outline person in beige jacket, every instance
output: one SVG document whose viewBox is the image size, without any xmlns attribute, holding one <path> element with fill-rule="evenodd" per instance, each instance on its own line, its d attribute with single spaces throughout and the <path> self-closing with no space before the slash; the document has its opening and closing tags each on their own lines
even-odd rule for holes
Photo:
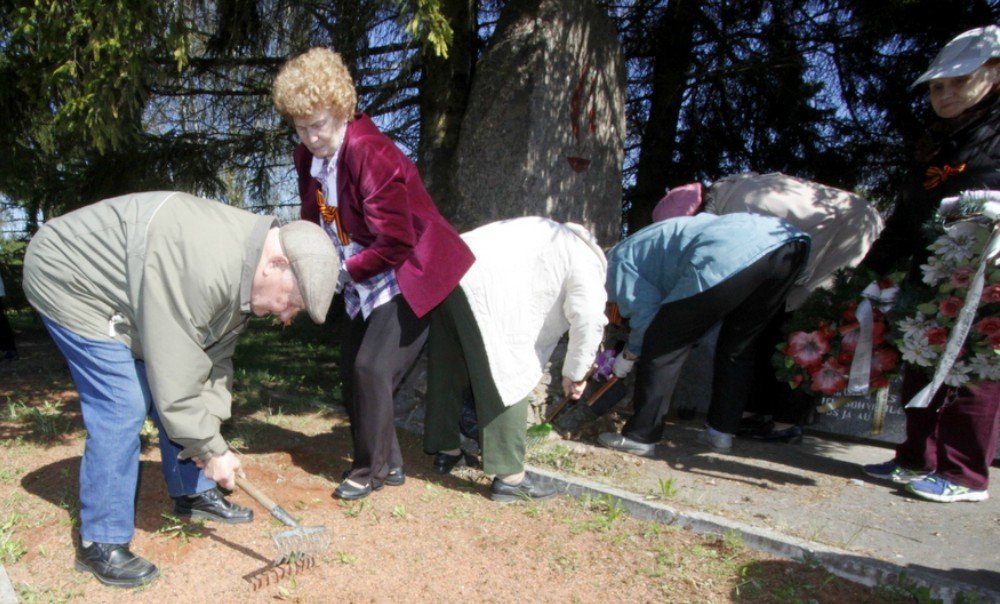
<svg viewBox="0 0 1000 604">
<path fill-rule="evenodd" d="M 23 287 L 27 297 L 65 357 L 78 391 L 87 438 L 80 469 L 80 539 L 75 566 L 106 584 L 128 588 L 150 582 L 159 575 L 156 566 L 128 550 L 133 535 L 141 427 L 148 414 L 159 427 L 163 470 L 178 514 L 234 522 L 250 522 L 251 510 L 225 502 L 215 483 L 230 490 L 241 464 L 219 432 L 220 424 L 230 416 L 234 348 L 251 315 L 274 315 L 286 322 L 304 309 L 316 323 L 323 323 L 336 287 L 340 259 L 321 227 L 300 220 L 279 228 L 272 218 L 178 192 L 151 192 L 123 196 L 98 202 L 47 222 L 33 237 L 25 255 Z"/>
<path fill-rule="evenodd" d="M 769 324 L 761 337 L 751 392 L 739 435 L 766 441 L 793 442 L 800 440 L 813 400 L 808 393 L 793 390 L 786 384 L 777 380 L 770 360 L 776 345 L 783 339 L 782 330 L 784 324 L 814 290 L 832 287 L 837 269 L 857 266 L 880 234 L 884 223 L 874 205 L 858 195 L 825 185 L 780 173 L 759 174 L 753 172 L 727 176 L 713 183 L 705 196 L 704 211 L 718 215 L 747 212 L 782 218 L 809 235 L 812 242 L 812 250 L 802 278 L 790 288 L 783 312 L 779 312 Z"/>
</svg>

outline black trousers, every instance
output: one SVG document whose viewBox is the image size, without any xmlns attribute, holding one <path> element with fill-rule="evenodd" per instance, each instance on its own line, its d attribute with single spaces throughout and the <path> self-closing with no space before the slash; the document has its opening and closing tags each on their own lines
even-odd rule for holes
<svg viewBox="0 0 1000 604">
<path fill-rule="evenodd" d="M 815 402 L 811 394 L 803 389 L 792 389 L 787 382 L 778 379 L 772 361 L 776 348 L 784 339 L 783 331 L 784 325 L 791 318 L 792 314 L 784 311 L 778 313 L 770 320 L 758 339 L 757 346 L 758 351 L 755 356 L 753 381 L 745 411 L 763 415 L 771 415 L 776 422 L 803 425 L 808 422 L 811 409 Z"/>
<path fill-rule="evenodd" d="M 341 350 L 341 368 L 345 406 L 349 415 L 353 447 L 353 461 L 349 478 L 360 484 L 373 483 L 373 487 L 380 486 L 391 468 L 402 467 L 403 461 L 394 426 L 394 393 L 426 342 L 429 323 L 428 315 L 419 319 L 402 296 L 398 294 L 389 302 L 378 307 L 364 320 L 360 314 L 349 322 Z"/>
<path fill-rule="evenodd" d="M 3 297 L 0 297 L 0 351 L 9 352 L 17 351 L 13 331 L 6 316 L 6 311 L 3 302 Z"/>
<path fill-rule="evenodd" d="M 789 242 L 723 282 L 694 296 L 664 304 L 645 332 L 640 359 L 637 363 L 634 402 L 635 413 L 622 430 L 624 435 L 641 443 L 655 443 L 662 439 L 663 423 L 684 363 L 695 343 L 718 322 L 722 322 L 715 353 L 711 403 L 708 414 L 708 424 L 720 432 L 735 433 L 751 384 L 757 338 L 769 320 L 781 309 L 789 288 L 805 264 L 807 247 L 803 242 Z"/>
</svg>

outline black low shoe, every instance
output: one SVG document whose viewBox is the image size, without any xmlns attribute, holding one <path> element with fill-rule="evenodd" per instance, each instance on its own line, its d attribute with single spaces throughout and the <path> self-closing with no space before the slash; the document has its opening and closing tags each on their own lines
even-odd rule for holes
<svg viewBox="0 0 1000 604">
<path fill-rule="evenodd" d="M 349 501 L 362 499 L 368 496 L 373 490 L 370 483 L 363 486 L 356 486 L 345 480 L 335 489 L 334 494 L 338 498 Z"/>
<path fill-rule="evenodd" d="M 253 511 L 248 508 L 229 502 L 217 488 L 213 488 L 198 494 L 173 498 L 175 502 L 175 512 L 178 516 L 209 520 L 232 524 L 241 523 L 247 523 L 253 521 Z"/>
<path fill-rule="evenodd" d="M 779 430 L 775 430 L 773 424 L 767 429 L 750 435 L 750 438 L 757 440 L 771 442 L 800 443 L 803 438 L 803 429 L 799 426 L 795 425 Z"/>
<path fill-rule="evenodd" d="M 534 500 L 542 500 L 547 499 L 557 494 L 557 488 L 552 486 L 544 486 L 533 482 L 530 476 L 526 475 L 519 484 L 513 485 L 494 478 L 491 488 L 491 500 L 505 503 Z"/>
<path fill-rule="evenodd" d="M 101 582 L 108 585 L 128 588 L 135 587 L 149 583 L 158 577 L 159 573 L 157 567 L 148 561 L 132 553 L 129 549 L 127 544 L 107 544 L 95 542 L 86 547 L 79 547 L 76 552 L 75 567 L 78 571 L 91 573 Z"/>
<path fill-rule="evenodd" d="M 455 455 L 451 455 L 443 452 L 440 452 L 436 454 L 435 453 L 433 465 L 435 472 L 442 474 L 449 474 L 465 457 L 464 452 L 461 452 Z"/>
</svg>

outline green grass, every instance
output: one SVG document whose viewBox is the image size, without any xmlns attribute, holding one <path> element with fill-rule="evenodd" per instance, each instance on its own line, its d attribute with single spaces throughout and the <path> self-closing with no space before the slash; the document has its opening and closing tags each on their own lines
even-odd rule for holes
<svg viewBox="0 0 1000 604">
<path fill-rule="evenodd" d="M 160 515 L 164 520 L 164 524 L 155 531 L 156 534 L 163 535 L 171 539 L 175 539 L 179 540 L 181 544 L 187 544 L 192 538 L 201 538 L 205 536 L 204 529 L 204 521 L 200 520 L 194 520 L 190 522 L 186 522 L 173 515 L 164 513 Z"/>
<path fill-rule="evenodd" d="M 23 542 L 15 537 L 14 532 L 15 527 L 21 522 L 22 518 L 18 513 L 11 512 L 6 521 L 0 523 L 0 560 L 5 564 L 11 564 L 15 563 L 23 557 L 27 552 Z"/>
</svg>

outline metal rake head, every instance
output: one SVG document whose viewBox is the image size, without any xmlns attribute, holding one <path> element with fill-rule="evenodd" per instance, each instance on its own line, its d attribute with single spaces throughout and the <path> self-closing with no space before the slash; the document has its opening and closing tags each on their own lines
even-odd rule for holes
<svg viewBox="0 0 1000 604">
<path fill-rule="evenodd" d="M 331 543 L 331 538 L 327 527 L 297 527 L 271 535 L 277 550 L 278 557 L 276 564 L 292 562 L 303 557 L 319 557 L 326 553 Z"/>
</svg>

